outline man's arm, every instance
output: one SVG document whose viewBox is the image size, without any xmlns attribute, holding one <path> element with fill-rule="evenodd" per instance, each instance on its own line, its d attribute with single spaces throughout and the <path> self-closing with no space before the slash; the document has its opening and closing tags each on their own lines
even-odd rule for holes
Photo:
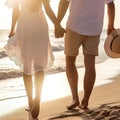
<svg viewBox="0 0 120 120">
<path fill-rule="evenodd" d="M 66 0 L 60 0 L 58 8 L 57 20 L 58 18 L 58 20 L 60 24 L 62 20 L 65 15 L 66 12 L 68 8 L 69 2 Z M 55 31 L 54 31 L 56 39 L 57 38 L 59 38 L 59 32 L 55 26 Z"/>
<path fill-rule="evenodd" d="M 107 30 L 108 36 L 112 31 L 113 29 L 114 31 L 114 26 L 115 12 L 115 7 L 114 2 L 110 2 L 110 4 L 109 2 L 107 6 L 108 8 L 108 32 Z"/>
<path fill-rule="evenodd" d="M 65 31 L 60 24 L 60 23 L 54 13 L 53 10 L 52 10 L 48 0 L 43 0 L 43 4 L 47 15 L 53 23 L 55 27 L 58 32 L 57 36 L 54 37 L 60 38 L 58 37 L 63 37 L 63 36 L 65 32 Z"/>
<path fill-rule="evenodd" d="M 59 4 L 57 17 L 59 21 L 60 22 L 61 22 L 66 13 L 66 12 L 68 8 L 69 2 L 66 0 L 60 0 Z"/>
</svg>

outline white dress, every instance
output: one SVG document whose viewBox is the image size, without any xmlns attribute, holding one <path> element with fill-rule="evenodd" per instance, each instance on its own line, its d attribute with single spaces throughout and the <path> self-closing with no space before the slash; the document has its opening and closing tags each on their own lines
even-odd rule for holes
<svg viewBox="0 0 120 120">
<path fill-rule="evenodd" d="M 7 45 L 6 43 L 5 50 L 6 50 L 8 55 L 10 58 L 10 59 L 14 60 L 16 64 L 20 66 L 21 70 L 25 73 L 29 75 L 32 75 L 39 71 L 44 71 L 48 69 L 53 63 L 54 58 L 53 55 L 51 45 L 49 40 L 49 36 L 48 27 L 44 14 L 42 8 L 42 6 L 40 6 L 38 11 L 32 12 L 34 11 L 30 11 L 30 7 L 29 9 L 25 4 L 24 0 L 7 0 L 6 5 L 7 3 L 8 7 L 12 7 L 17 4 L 18 4 L 21 6 L 21 10 L 18 18 L 16 30 L 15 35 L 9 39 Z M 11 1 L 13 2 L 10 2 Z"/>
</svg>

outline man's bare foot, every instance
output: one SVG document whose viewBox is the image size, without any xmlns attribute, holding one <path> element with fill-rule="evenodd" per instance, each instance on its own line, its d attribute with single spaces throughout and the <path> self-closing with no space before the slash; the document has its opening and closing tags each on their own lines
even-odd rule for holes
<svg viewBox="0 0 120 120">
<path fill-rule="evenodd" d="M 79 105 L 79 108 L 84 110 L 88 110 L 88 107 L 86 106 Z"/>
<path fill-rule="evenodd" d="M 84 98 L 79 106 L 79 108 L 84 110 L 88 110 L 88 102 L 85 103 Z"/>
<path fill-rule="evenodd" d="M 75 101 L 74 101 L 69 105 L 67 107 L 68 110 L 71 110 L 78 106 L 79 106 L 79 100 Z"/>
</svg>

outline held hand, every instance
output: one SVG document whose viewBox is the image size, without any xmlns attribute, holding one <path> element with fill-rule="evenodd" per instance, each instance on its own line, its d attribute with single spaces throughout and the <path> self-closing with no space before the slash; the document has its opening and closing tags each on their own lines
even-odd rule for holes
<svg viewBox="0 0 120 120">
<path fill-rule="evenodd" d="M 60 25 L 56 25 L 58 26 L 55 26 L 55 32 L 54 30 L 55 38 L 58 38 L 63 37 L 65 32 L 66 32 L 64 28 L 63 29 Z"/>
</svg>

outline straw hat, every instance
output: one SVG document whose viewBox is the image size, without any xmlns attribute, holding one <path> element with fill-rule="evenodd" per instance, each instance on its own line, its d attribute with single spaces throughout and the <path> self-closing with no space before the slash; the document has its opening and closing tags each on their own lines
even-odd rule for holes
<svg viewBox="0 0 120 120">
<path fill-rule="evenodd" d="M 113 30 L 110 35 L 109 34 L 105 41 L 104 46 L 105 51 L 108 56 L 112 58 L 120 58 L 120 29 L 115 29 L 117 30 Z"/>
</svg>

